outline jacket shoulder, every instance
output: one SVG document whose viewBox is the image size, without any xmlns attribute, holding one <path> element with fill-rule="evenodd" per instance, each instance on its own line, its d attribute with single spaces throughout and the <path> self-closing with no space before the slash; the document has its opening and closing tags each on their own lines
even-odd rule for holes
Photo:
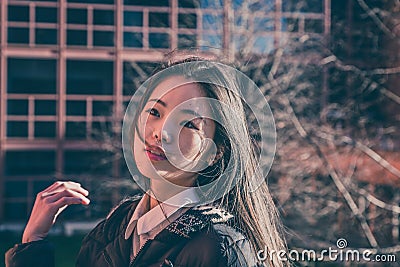
<svg viewBox="0 0 400 267">
<path fill-rule="evenodd" d="M 204 214 L 209 217 L 210 223 L 207 231 L 209 236 L 214 239 L 218 240 L 220 247 L 220 251 L 222 255 L 226 260 L 226 266 L 257 266 L 256 254 L 249 241 L 242 232 L 242 231 L 235 226 L 235 218 L 232 214 L 221 208 L 210 206 L 202 207 L 196 208 Z"/>
<path fill-rule="evenodd" d="M 191 209 L 167 227 L 168 231 L 185 238 L 188 240 L 179 257 L 177 257 L 178 262 L 190 262 L 196 259 L 201 261 L 209 263 L 209 266 L 257 266 L 256 254 L 252 249 L 250 243 L 247 238 L 243 235 L 239 229 L 235 228 L 234 222 L 235 220 L 233 215 L 221 208 L 213 206 L 202 206 Z"/>
<path fill-rule="evenodd" d="M 212 206 L 199 206 L 201 207 L 196 207 L 189 210 L 182 215 L 176 220 L 170 224 L 166 227 L 166 231 L 177 235 L 183 238 L 189 239 L 193 236 L 204 229 L 209 228 L 212 224 L 217 223 L 226 223 L 234 217 L 227 212 L 219 208 Z"/>
<path fill-rule="evenodd" d="M 42 240 L 21 244 L 17 244 L 12 248 L 7 251 L 5 255 L 5 260 L 6 266 L 13 267 L 25 267 L 32 266 L 53 267 L 55 266 L 54 257 L 54 248 L 52 244 L 46 240 Z M 40 255 L 40 257 L 37 256 Z"/>
<path fill-rule="evenodd" d="M 104 220 L 103 220 L 87 235 L 85 239 L 94 239 L 106 243 L 112 240 L 122 232 L 120 231 L 124 231 L 129 220 L 134 210 L 140 199 L 140 196 L 133 196 L 135 197 L 130 197 L 123 200 L 111 210 Z"/>
<path fill-rule="evenodd" d="M 107 262 L 105 258 L 104 251 L 109 247 L 113 247 L 125 229 L 130 217 L 134 210 L 139 200 L 136 196 L 132 198 L 124 199 L 109 213 L 107 217 L 98 224 L 83 240 L 76 262 L 76 266 L 104 266 L 104 261 Z"/>
<path fill-rule="evenodd" d="M 221 239 L 221 249 L 223 256 L 228 259 L 228 266 L 257 266 L 256 251 L 253 250 L 251 245 L 247 238 L 237 229 L 226 224 L 217 223 L 212 226 L 216 232 Z"/>
</svg>

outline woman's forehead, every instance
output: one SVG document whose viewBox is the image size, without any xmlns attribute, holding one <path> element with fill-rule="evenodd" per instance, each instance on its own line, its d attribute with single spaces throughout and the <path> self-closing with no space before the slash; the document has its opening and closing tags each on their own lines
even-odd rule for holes
<svg viewBox="0 0 400 267">
<path fill-rule="evenodd" d="M 172 95 L 176 95 L 180 93 L 182 94 L 185 90 L 189 93 L 202 92 L 202 91 L 197 83 L 182 76 L 171 76 L 167 78 L 166 78 L 155 87 L 151 94 L 151 98 L 161 99 L 171 94 L 172 92 Z"/>
<path fill-rule="evenodd" d="M 182 77 L 170 77 L 162 82 L 154 89 L 149 98 L 148 103 L 158 103 L 162 105 L 167 108 L 173 108 L 179 105 L 180 107 L 185 108 L 198 108 L 202 107 L 209 102 L 206 97 L 206 94 L 199 84 L 188 80 Z"/>
</svg>

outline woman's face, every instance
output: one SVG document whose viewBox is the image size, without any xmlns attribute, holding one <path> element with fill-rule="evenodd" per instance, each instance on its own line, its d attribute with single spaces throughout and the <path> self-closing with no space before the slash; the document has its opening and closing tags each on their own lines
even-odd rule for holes
<svg viewBox="0 0 400 267">
<path fill-rule="evenodd" d="M 215 123 L 212 119 L 211 109 L 205 93 L 198 84 L 191 82 L 180 76 L 174 76 L 166 79 L 155 88 L 140 115 L 138 121 L 138 128 L 139 134 L 135 132 L 134 145 L 134 154 L 136 163 L 140 172 L 145 176 L 151 179 L 156 179 L 160 176 L 173 183 L 182 186 L 192 186 L 197 176 L 197 172 L 211 164 L 215 157 L 216 148 L 212 141 L 215 133 Z"/>
</svg>

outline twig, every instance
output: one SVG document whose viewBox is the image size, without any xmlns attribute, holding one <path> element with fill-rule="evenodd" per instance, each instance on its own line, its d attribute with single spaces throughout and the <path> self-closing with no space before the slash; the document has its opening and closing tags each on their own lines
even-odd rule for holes
<svg viewBox="0 0 400 267">
<path fill-rule="evenodd" d="M 364 84 L 369 85 L 373 84 L 377 88 L 379 92 L 398 104 L 400 104 L 400 97 L 391 91 L 382 86 L 383 85 L 378 84 L 367 76 L 374 75 L 378 74 L 383 75 L 400 73 L 400 67 L 390 68 L 381 68 L 370 71 L 365 71 L 360 69 L 354 65 L 345 64 L 341 61 L 335 56 L 331 55 L 321 60 L 320 64 L 325 65 L 331 63 L 335 64 L 335 66 L 344 71 L 351 71 L 363 77 L 364 79 Z"/>
<path fill-rule="evenodd" d="M 380 19 L 367 4 L 366 4 L 364 0 L 358 0 L 358 3 L 377 25 L 381 30 L 387 34 L 388 34 L 393 38 L 397 37 L 391 32 L 391 31 Z"/>
<path fill-rule="evenodd" d="M 372 203 L 376 206 L 381 208 L 384 209 L 391 211 L 395 213 L 399 213 L 400 215 L 400 207 L 398 206 L 392 205 L 380 200 L 368 192 L 366 190 L 357 188 L 357 189 L 354 190 L 356 191 L 361 195 L 365 197 L 368 201 Z"/>
</svg>

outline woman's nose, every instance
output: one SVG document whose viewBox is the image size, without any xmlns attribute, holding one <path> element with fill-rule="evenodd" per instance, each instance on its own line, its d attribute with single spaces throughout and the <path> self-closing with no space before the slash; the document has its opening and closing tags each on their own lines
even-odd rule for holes
<svg viewBox="0 0 400 267">
<path fill-rule="evenodd" d="M 158 144 L 159 142 L 160 144 L 161 140 L 159 131 L 155 130 L 153 130 L 152 136 Z"/>
<path fill-rule="evenodd" d="M 170 143 L 172 140 L 171 135 L 165 130 L 158 130 L 154 129 L 153 132 L 152 136 L 156 141 L 157 143 L 161 143 L 161 141 L 166 143 Z"/>
</svg>

